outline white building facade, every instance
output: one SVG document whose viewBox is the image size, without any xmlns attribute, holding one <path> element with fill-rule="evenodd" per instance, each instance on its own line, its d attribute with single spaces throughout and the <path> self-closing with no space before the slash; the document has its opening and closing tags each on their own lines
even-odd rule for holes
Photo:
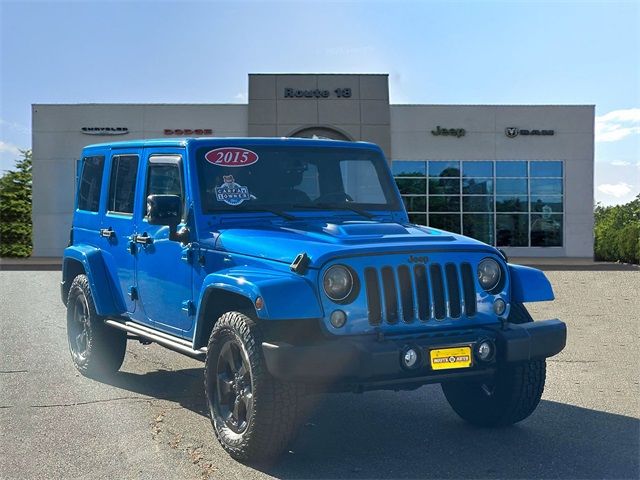
<svg viewBox="0 0 640 480">
<path fill-rule="evenodd" d="M 594 106 L 546 106 L 480 105 L 389 105 L 388 75 L 258 74 L 249 76 L 248 104 L 40 104 L 32 106 L 33 158 L 33 257 L 60 257 L 67 243 L 72 216 L 76 167 L 82 148 L 88 144 L 142 138 L 166 138 L 180 136 L 318 136 L 376 142 L 385 151 L 413 222 L 462 233 L 503 248 L 508 255 L 519 257 L 593 257 Z"/>
</svg>

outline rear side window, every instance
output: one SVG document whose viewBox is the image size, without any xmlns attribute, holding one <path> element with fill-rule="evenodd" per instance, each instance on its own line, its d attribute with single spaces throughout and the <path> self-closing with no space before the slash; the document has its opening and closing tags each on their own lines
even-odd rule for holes
<svg viewBox="0 0 640 480">
<path fill-rule="evenodd" d="M 119 155 L 113 157 L 112 161 L 108 204 L 107 210 L 111 212 L 129 214 L 133 213 L 138 165 L 138 155 Z"/>
<path fill-rule="evenodd" d="M 104 166 L 104 156 L 92 156 L 83 158 L 83 164 L 78 193 L 78 209 L 87 211 L 96 212 L 99 210 L 100 197 Z"/>
</svg>

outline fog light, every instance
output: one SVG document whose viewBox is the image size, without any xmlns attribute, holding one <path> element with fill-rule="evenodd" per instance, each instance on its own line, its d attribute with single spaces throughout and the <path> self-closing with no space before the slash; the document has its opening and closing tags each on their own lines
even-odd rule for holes
<svg viewBox="0 0 640 480">
<path fill-rule="evenodd" d="M 419 355 L 415 348 L 407 348 L 403 351 L 402 358 L 402 362 L 404 367 L 410 369 L 414 368 L 418 365 Z"/>
<path fill-rule="evenodd" d="M 344 326 L 346 322 L 347 317 L 345 312 L 341 310 L 336 310 L 331 313 L 330 320 L 331 324 L 336 328 L 340 328 Z"/>
<path fill-rule="evenodd" d="M 476 353 L 477 357 L 480 361 L 486 362 L 492 359 L 494 354 L 494 348 L 493 343 L 487 340 L 484 340 L 479 343 L 476 349 Z"/>
<path fill-rule="evenodd" d="M 503 314 L 505 314 L 504 313 L 506 309 L 506 303 L 503 299 L 499 298 L 497 299 L 496 299 L 493 305 L 494 312 L 499 316 Z"/>
</svg>

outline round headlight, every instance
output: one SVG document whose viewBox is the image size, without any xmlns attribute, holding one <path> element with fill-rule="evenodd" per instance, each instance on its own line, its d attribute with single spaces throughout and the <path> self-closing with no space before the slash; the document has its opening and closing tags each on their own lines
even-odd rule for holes
<svg viewBox="0 0 640 480">
<path fill-rule="evenodd" d="M 325 272 L 323 280 L 323 285 L 325 293 L 330 299 L 336 302 L 343 301 L 349 297 L 353 289 L 354 283 L 354 279 L 352 273 L 347 267 L 340 265 L 334 265 Z"/>
<path fill-rule="evenodd" d="M 487 291 L 493 290 L 499 283 L 501 279 L 501 268 L 497 261 L 490 258 L 485 258 L 479 263 L 477 273 L 479 282 L 483 289 Z"/>
</svg>

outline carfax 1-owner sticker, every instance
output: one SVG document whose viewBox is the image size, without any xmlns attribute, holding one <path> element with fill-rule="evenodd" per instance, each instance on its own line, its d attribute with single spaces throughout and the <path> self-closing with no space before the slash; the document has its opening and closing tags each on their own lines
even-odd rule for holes
<svg viewBox="0 0 640 480">
<path fill-rule="evenodd" d="M 216 200 L 234 206 L 239 205 L 245 201 L 249 200 L 253 197 L 249 192 L 248 188 L 240 185 L 236 183 L 234 177 L 231 175 L 224 175 L 223 177 L 224 183 L 218 187 L 215 188 L 216 196 Z"/>
</svg>

